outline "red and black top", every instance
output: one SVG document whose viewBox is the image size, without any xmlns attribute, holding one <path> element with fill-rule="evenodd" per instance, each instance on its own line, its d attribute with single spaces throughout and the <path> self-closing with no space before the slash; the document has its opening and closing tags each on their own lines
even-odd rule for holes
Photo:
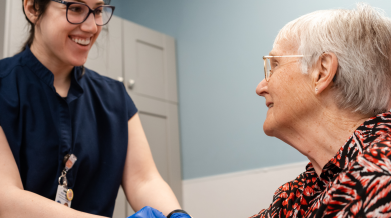
<svg viewBox="0 0 391 218">
<path fill-rule="evenodd" d="M 308 164 L 305 172 L 301 174 L 295 179 L 283 185 L 275 192 L 272 203 L 269 208 L 263 210 L 258 214 L 250 218 L 277 217 L 391 217 L 391 113 L 387 112 L 371 118 L 363 123 L 352 135 L 333 158 L 325 165 L 320 176 L 317 175 L 311 163 Z"/>
</svg>

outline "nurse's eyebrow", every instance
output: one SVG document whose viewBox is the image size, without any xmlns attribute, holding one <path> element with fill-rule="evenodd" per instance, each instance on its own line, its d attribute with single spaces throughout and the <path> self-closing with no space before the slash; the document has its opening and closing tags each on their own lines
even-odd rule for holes
<svg viewBox="0 0 391 218">
<path fill-rule="evenodd" d="M 104 1 L 100 1 L 95 4 L 97 6 L 104 5 L 105 4 Z M 81 0 L 76 0 L 74 1 L 82 3 L 87 4 L 85 1 Z"/>
</svg>

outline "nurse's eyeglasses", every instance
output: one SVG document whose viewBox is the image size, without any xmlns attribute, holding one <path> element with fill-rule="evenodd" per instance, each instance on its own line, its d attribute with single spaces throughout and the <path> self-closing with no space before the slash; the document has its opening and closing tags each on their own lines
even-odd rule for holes
<svg viewBox="0 0 391 218">
<path fill-rule="evenodd" d="M 93 14 L 95 19 L 96 25 L 101 26 L 106 25 L 110 20 L 113 14 L 115 7 L 113 6 L 107 5 L 103 5 L 98 7 L 93 10 L 87 5 L 83 3 L 75 2 L 70 2 L 59 0 L 52 0 L 52 1 L 60 3 L 66 5 L 66 13 L 67 21 L 72 24 L 80 24 L 86 21 L 89 16 L 91 13 Z"/>
</svg>

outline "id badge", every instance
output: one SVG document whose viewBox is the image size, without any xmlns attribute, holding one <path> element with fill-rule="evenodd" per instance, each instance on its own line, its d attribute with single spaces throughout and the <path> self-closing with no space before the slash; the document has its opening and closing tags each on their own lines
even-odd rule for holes
<svg viewBox="0 0 391 218">
<path fill-rule="evenodd" d="M 55 202 L 59 203 L 66 206 L 71 207 L 71 203 L 73 198 L 73 193 L 72 189 L 69 189 L 61 185 L 59 185 L 57 191 Z"/>
</svg>

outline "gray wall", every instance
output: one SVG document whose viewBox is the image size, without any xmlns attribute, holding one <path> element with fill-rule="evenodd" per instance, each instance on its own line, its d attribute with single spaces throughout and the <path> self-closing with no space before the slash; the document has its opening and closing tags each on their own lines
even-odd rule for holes
<svg viewBox="0 0 391 218">
<path fill-rule="evenodd" d="M 255 95 L 255 87 L 264 78 L 262 56 L 268 54 L 272 47 L 273 41 L 279 30 L 288 22 L 302 15 L 316 10 L 336 8 L 353 8 L 356 1 L 348 0 L 331 0 L 325 1 L 303 0 L 283 0 L 277 1 L 267 0 L 123 0 L 112 0 L 112 5 L 117 6 L 116 15 L 172 36 L 177 39 L 178 74 L 183 175 L 187 179 L 302 161 L 307 159 L 288 145 L 277 139 L 266 136 L 262 128 L 267 110 L 264 99 Z M 372 0 L 367 3 L 386 10 L 391 16 L 391 1 Z"/>
</svg>

